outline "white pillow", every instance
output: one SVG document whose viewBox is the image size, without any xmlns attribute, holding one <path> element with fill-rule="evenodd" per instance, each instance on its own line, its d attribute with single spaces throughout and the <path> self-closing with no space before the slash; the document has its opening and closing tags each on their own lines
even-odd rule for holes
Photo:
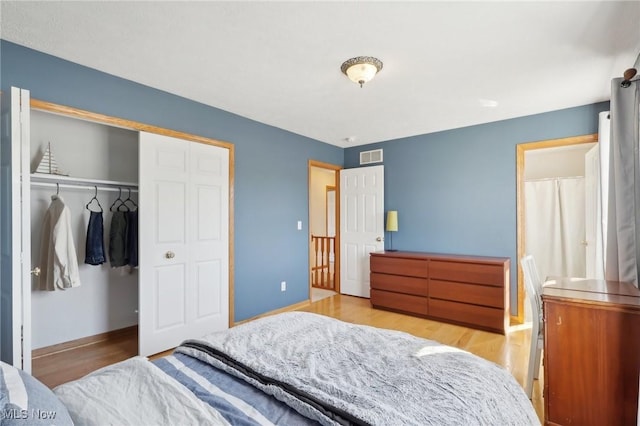
<svg viewBox="0 0 640 426">
<path fill-rule="evenodd" d="M 50 389 L 33 377 L 23 371 L 3 362 L 0 362 L 0 426 L 49 425 L 74 425 L 66 408 Z"/>
</svg>

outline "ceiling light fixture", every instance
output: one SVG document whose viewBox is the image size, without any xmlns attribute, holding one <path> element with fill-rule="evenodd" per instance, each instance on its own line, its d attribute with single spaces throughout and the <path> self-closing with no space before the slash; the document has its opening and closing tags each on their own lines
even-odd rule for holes
<svg viewBox="0 0 640 426">
<path fill-rule="evenodd" d="M 348 78 L 362 87 L 366 83 L 373 79 L 376 74 L 382 69 L 383 64 L 378 58 L 367 56 L 360 56 L 346 60 L 341 66 L 341 70 Z"/>
</svg>

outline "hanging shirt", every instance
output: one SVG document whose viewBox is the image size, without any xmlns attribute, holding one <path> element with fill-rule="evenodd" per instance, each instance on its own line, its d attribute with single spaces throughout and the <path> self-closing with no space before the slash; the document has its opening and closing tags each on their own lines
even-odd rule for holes
<svg viewBox="0 0 640 426">
<path fill-rule="evenodd" d="M 127 220 L 125 212 L 117 210 L 113 212 L 110 229 L 109 250 L 109 257 L 112 267 L 119 267 L 127 265 L 129 262 L 127 247 Z"/>
<path fill-rule="evenodd" d="M 57 289 L 63 290 L 74 287 L 80 286 L 79 270 L 71 225 L 71 212 L 59 195 L 51 195 L 51 205 L 46 212 L 43 220 L 40 262 L 41 274 L 39 278 L 39 290 L 53 291 Z"/>
<path fill-rule="evenodd" d="M 126 212 L 127 224 L 127 243 L 128 265 L 134 268 L 138 266 L 138 210 Z"/>
</svg>

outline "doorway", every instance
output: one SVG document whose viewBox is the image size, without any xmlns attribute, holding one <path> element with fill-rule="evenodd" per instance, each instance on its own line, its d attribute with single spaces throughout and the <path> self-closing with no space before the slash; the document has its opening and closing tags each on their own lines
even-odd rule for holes
<svg viewBox="0 0 640 426">
<path fill-rule="evenodd" d="M 535 162 L 544 163 L 544 154 L 552 152 L 555 149 L 559 150 L 570 151 L 569 147 L 586 144 L 591 145 L 584 145 L 585 151 L 591 146 L 599 140 L 597 134 L 588 135 L 520 144 L 516 146 L 517 152 L 517 260 L 518 265 L 517 270 L 517 315 L 512 317 L 512 322 L 521 323 L 525 322 L 525 311 L 524 306 L 525 297 L 523 277 L 522 271 L 519 264 L 519 259 L 527 253 L 527 247 L 526 210 L 527 212 L 526 200 L 527 162 L 531 161 L 530 167 Z M 556 170 L 548 172 L 560 176 L 562 173 Z M 564 167 L 563 162 L 559 161 L 560 168 Z"/>
<path fill-rule="evenodd" d="M 313 302 L 330 297 L 340 292 L 339 218 L 339 194 L 338 175 L 341 167 L 326 163 L 310 160 L 308 164 L 309 189 L 309 299 Z"/>
</svg>

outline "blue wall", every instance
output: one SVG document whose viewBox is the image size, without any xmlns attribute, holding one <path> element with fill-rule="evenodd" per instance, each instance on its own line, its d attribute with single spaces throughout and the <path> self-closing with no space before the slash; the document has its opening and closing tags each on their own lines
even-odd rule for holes
<svg viewBox="0 0 640 426">
<path fill-rule="evenodd" d="M 379 147 L 384 149 L 385 181 L 385 210 L 398 209 L 400 231 L 394 235 L 394 246 L 399 249 L 424 251 L 510 257 L 513 271 L 516 264 L 516 191 L 515 146 L 519 143 L 597 133 L 598 112 L 608 109 L 609 102 L 351 148 L 344 150 L 180 97 L 84 67 L 1 40 L 0 45 L 0 88 L 7 94 L 11 85 L 29 89 L 33 98 L 231 142 L 235 144 L 235 320 L 241 320 L 307 299 L 308 286 L 308 260 L 307 256 L 308 212 L 307 161 L 313 159 L 348 167 L 358 167 L 358 152 Z M 512 273 L 512 312 L 515 313 L 515 273 Z M 282 280 L 288 283 L 287 293 L 278 291 Z M 296 220 L 303 220 L 303 231 L 296 231 Z M 3 204 L 1 214 L 7 213 Z"/>
<path fill-rule="evenodd" d="M 512 313 L 516 314 L 516 253 L 516 144 L 595 133 L 598 129 L 598 112 L 608 110 L 609 102 L 596 104 L 496 122 L 345 149 L 345 168 L 358 167 L 360 151 L 383 148 L 385 175 L 385 210 L 398 210 L 399 231 L 393 234 L 394 248 L 406 250 L 507 257 L 511 257 L 511 299 Z"/>
<path fill-rule="evenodd" d="M 311 159 L 338 165 L 343 163 L 343 149 L 251 120 L 177 96 L 85 67 L 2 40 L 0 44 L 0 89 L 7 94 L 11 85 L 30 90 L 32 98 L 230 142 L 235 145 L 235 247 L 235 321 L 241 320 L 308 299 L 308 188 L 307 161 Z M 280 292 L 281 280 L 287 280 L 287 292 Z M 303 230 L 297 231 L 297 220 L 303 220 Z M 7 214 L 7 205 L 1 205 L 1 215 Z"/>
</svg>

